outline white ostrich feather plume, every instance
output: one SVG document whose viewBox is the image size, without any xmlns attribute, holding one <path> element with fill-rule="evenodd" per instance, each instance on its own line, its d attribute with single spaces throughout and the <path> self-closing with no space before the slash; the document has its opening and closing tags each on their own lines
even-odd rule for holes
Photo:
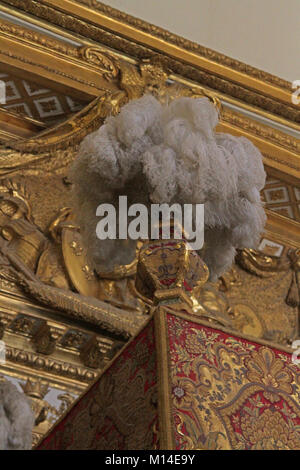
<svg viewBox="0 0 300 470">
<path fill-rule="evenodd" d="M 27 450 L 31 449 L 32 443 L 32 431 L 34 424 L 34 415 L 31 409 L 30 402 L 24 393 L 19 392 L 15 385 L 7 381 L 3 382 L 0 382 L 0 450 Z"/>
<path fill-rule="evenodd" d="M 231 266 L 237 248 L 255 247 L 265 224 L 265 214 L 260 198 L 260 191 L 265 185 L 265 176 L 261 153 L 247 138 L 214 132 L 219 118 L 217 111 L 208 98 L 179 98 L 164 106 L 150 94 L 124 106 L 118 116 L 108 118 L 101 128 L 87 136 L 80 145 L 78 156 L 73 165 L 70 176 L 74 183 L 73 192 L 77 216 L 93 267 L 98 271 L 111 271 L 114 266 L 131 262 L 135 254 L 135 240 L 99 240 L 96 236 L 96 225 L 99 220 L 96 216 L 96 209 L 99 204 L 108 202 L 117 204 L 119 195 L 128 195 L 128 204 L 141 203 L 148 205 L 152 202 L 159 203 L 204 204 L 205 214 L 205 244 L 200 254 L 209 267 L 211 279 L 215 279 Z"/>
</svg>

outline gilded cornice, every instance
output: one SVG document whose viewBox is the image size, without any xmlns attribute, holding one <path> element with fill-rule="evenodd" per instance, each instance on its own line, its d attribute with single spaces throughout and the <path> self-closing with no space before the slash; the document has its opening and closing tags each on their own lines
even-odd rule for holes
<svg viewBox="0 0 300 470">
<path fill-rule="evenodd" d="M 300 173 L 300 141 L 291 135 L 284 133 L 270 126 L 266 125 L 233 111 L 223 107 L 221 115 L 221 120 L 217 130 L 224 132 L 228 132 L 235 135 L 243 135 L 252 140 L 253 143 L 258 146 L 264 157 L 264 163 L 265 165 L 293 178 L 298 180 Z"/>
<path fill-rule="evenodd" d="M 282 243 L 288 246 L 298 249 L 300 248 L 300 239 L 299 235 L 300 231 L 300 224 L 296 221 L 283 216 L 270 210 L 266 209 L 267 223 L 265 229 L 265 235 L 270 236 L 277 241 Z"/>
<path fill-rule="evenodd" d="M 282 117 L 294 123 L 300 123 L 300 113 L 298 108 L 291 103 L 291 88 L 288 82 L 261 71 L 211 50 L 195 44 L 161 29 L 94 1 L 89 2 L 85 0 L 78 2 L 67 0 L 62 3 L 55 0 L 45 2 L 33 0 L 29 3 L 23 0 L 5 0 L 5 3 L 16 7 L 60 27 L 90 39 L 128 55 L 137 60 L 146 59 L 152 59 L 159 54 L 167 67 L 174 73 L 195 81 L 216 91 L 227 95 L 257 108 Z"/>
<path fill-rule="evenodd" d="M 58 88 L 70 93 L 76 92 L 90 99 L 97 97 L 108 90 L 112 91 L 118 89 L 114 83 L 118 74 L 118 68 L 111 54 L 107 54 L 102 47 L 84 46 L 75 47 L 66 43 L 43 34 L 1 19 L 0 24 L 0 35 L 1 43 L 0 60 L 4 71 L 7 67 L 11 67 L 24 78 L 26 75 L 35 76 L 35 80 L 47 85 L 45 80 L 50 81 Z"/>
<path fill-rule="evenodd" d="M 221 120 L 227 122 L 243 130 L 251 132 L 252 134 L 265 139 L 274 143 L 275 144 L 285 148 L 290 151 L 300 154 L 300 140 L 295 138 L 288 134 L 282 132 L 276 129 L 258 122 L 245 116 L 241 114 L 230 110 L 223 106 Z"/>
<path fill-rule="evenodd" d="M 18 39 L 21 43 L 25 43 L 48 52 L 56 53 L 77 60 L 86 62 L 91 68 L 96 67 L 98 73 L 102 72 L 104 77 L 108 80 L 116 78 L 118 74 L 118 69 L 111 56 L 106 55 L 105 50 L 100 48 L 99 46 L 91 46 L 75 47 L 58 40 L 53 39 L 48 36 L 12 23 L 3 21 L 0 22 L 0 34 L 4 37 Z"/>
<path fill-rule="evenodd" d="M 67 55 L 71 57 L 77 58 L 79 56 L 77 48 L 68 44 L 64 44 L 59 41 L 32 30 L 25 28 L 22 26 L 1 20 L 0 25 L 0 32 L 2 36 L 12 37 L 26 43 L 28 43 L 31 45 L 39 46 L 46 49 L 51 49 L 56 52 Z"/>
<path fill-rule="evenodd" d="M 70 379 L 87 384 L 94 380 L 97 374 L 83 367 L 78 366 L 61 361 L 55 360 L 51 357 L 44 357 L 32 352 L 8 346 L 6 352 L 6 357 L 9 362 L 18 364 L 18 366 L 24 366 L 35 370 L 36 369 L 42 371 L 47 378 L 47 374 L 51 375 L 53 381 L 54 376 L 64 377 L 66 379 Z"/>
<path fill-rule="evenodd" d="M 103 331 L 89 325 L 85 328 L 75 319 L 60 317 L 48 308 L 37 305 L 20 293 L 20 295 L 12 295 L 12 291 L 5 293 L 1 282 L 0 303 L 1 301 L 0 324 L 1 328 L 0 337 L 6 344 L 6 363 L 1 365 L 1 371 L 5 370 L 10 376 L 14 372 L 19 374 L 23 371 L 26 375 L 31 368 L 31 372 L 52 383 L 61 386 L 64 382 L 69 388 L 82 389 L 89 383 L 95 379 L 97 375 L 120 347 L 125 343 L 122 341 L 112 339 Z M 97 348 L 101 348 L 101 357 L 97 363 L 93 362 L 95 358 L 95 351 L 89 358 L 84 353 L 94 337 L 97 341 Z M 50 350 L 46 348 L 49 333 L 53 337 L 54 347 Z"/>
<path fill-rule="evenodd" d="M 225 55 L 191 41 L 145 21 L 127 14 L 119 10 L 109 6 L 96 0 L 77 0 L 77 2 L 90 8 L 99 11 L 112 18 L 116 19 L 147 33 L 160 38 L 184 49 L 195 52 L 200 55 L 208 59 L 234 69 L 258 79 L 287 90 L 291 91 L 291 83 L 288 81 L 263 71 Z"/>
</svg>

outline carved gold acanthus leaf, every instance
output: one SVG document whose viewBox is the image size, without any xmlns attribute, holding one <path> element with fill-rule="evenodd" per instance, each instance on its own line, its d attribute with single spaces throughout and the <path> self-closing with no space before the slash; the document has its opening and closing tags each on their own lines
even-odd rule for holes
<svg viewBox="0 0 300 470">
<path fill-rule="evenodd" d="M 113 79 L 118 76 L 119 70 L 114 61 L 98 47 L 85 46 L 80 48 L 79 52 L 80 56 L 87 60 L 90 63 L 95 64 L 106 80 Z"/>
</svg>

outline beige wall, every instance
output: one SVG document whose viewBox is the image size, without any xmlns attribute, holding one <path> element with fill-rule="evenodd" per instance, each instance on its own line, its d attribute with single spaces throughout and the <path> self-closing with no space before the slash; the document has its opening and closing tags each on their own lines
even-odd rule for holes
<svg viewBox="0 0 300 470">
<path fill-rule="evenodd" d="M 191 40 L 266 71 L 291 81 L 300 79 L 300 0 L 101 0 L 105 3 Z"/>
</svg>

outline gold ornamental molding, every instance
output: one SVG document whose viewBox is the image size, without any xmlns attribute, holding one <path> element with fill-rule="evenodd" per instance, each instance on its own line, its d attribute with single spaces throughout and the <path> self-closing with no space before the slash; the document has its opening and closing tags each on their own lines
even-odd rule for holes
<svg viewBox="0 0 300 470">
<path fill-rule="evenodd" d="M 0 2 L 0 12 L 13 14 L 18 20 L 27 23 L 25 28 L 5 20 L 0 20 L 0 37 L 4 43 L 2 68 L 15 67 L 24 78 L 26 74 L 33 75 L 38 82 L 44 82 L 50 79 L 57 89 L 65 91 L 68 86 L 74 95 L 93 98 L 99 95 L 103 90 L 113 90 L 117 76 L 116 66 L 114 60 L 132 63 L 138 63 L 141 58 L 157 59 L 159 53 L 149 50 L 145 51 L 141 44 L 133 43 L 124 49 L 125 52 L 120 54 L 118 44 L 109 44 L 105 39 L 107 31 L 98 31 L 97 44 L 89 38 L 88 31 L 81 31 L 87 36 L 78 37 L 79 28 L 72 34 L 69 30 L 63 29 L 39 19 L 31 17 L 19 10 L 6 6 Z M 287 105 L 281 102 L 277 110 L 272 108 L 268 111 L 268 105 L 264 110 L 260 105 L 261 98 L 266 98 L 268 94 L 267 88 L 263 96 L 257 97 L 252 101 L 248 99 L 252 91 L 248 89 L 244 89 L 241 95 L 232 94 L 229 89 L 227 91 L 218 85 L 219 75 L 214 75 L 211 84 L 204 76 L 200 76 L 196 70 L 192 71 L 191 79 L 186 78 L 186 72 L 182 63 L 181 70 L 172 67 L 162 49 L 159 54 L 160 60 L 169 70 L 169 78 L 192 87 L 199 84 L 210 92 L 212 88 L 218 97 L 234 105 L 297 130 L 299 129 L 298 118 L 294 121 L 280 112 Z M 238 68 L 244 72 L 250 70 L 252 75 L 266 81 L 265 85 L 276 83 L 288 90 L 289 103 L 298 113 L 298 107 L 291 104 L 291 84 L 274 76 L 265 73 L 198 45 L 191 43 L 198 51 L 207 51 L 207 56 L 217 58 L 217 62 L 228 64 L 239 64 Z M 16 50 L 20 50 L 20 54 L 11 54 L 12 41 L 18 42 Z M 29 23 L 43 29 L 45 34 L 29 29 Z M 76 47 L 63 40 L 64 36 L 68 40 L 79 42 L 83 45 Z M 122 41 L 117 30 L 111 37 L 112 41 L 118 40 Z M 47 30 L 61 37 L 61 42 L 47 34 Z M 25 42 L 34 52 L 32 57 L 31 50 L 21 47 Z M 57 67 L 57 56 L 62 61 L 62 68 Z M 29 11 L 33 2 L 28 5 L 25 1 L 26 5 L 25 11 Z M 39 10 L 42 6 L 42 2 L 37 2 Z M 78 19 L 72 18 L 72 25 Z M 225 75 L 221 77 L 224 85 Z M 190 42 L 175 36 L 179 40 Z M 233 91 L 236 82 L 232 82 Z M 131 58 L 127 55 L 131 51 Z M 92 76 L 90 68 L 94 71 Z M 32 60 L 33 55 L 37 60 Z M 98 43 L 101 36 L 101 44 Z M 110 46 L 115 47 L 113 51 Z"/>
<path fill-rule="evenodd" d="M 44 124 L 35 120 L 30 118 L 8 110 L 0 108 L 0 137 L 1 141 L 8 142 L 12 140 L 16 140 L 24 138 L 28 138 L 45 129 L 45 125 Z"/>
<path fill-rule="evenodd" d="M 281 88 L 290 89 L 290 83 L 287 81 L 275 76 L 257 69 L 251 66 L 229 57 L 184 38 L 174 34 L 168 31 L 118 10 L 96 0 L 78 0 L 76 3 L 87 6 L 98 11 L 112 19 L 117 20 L 146 33 L 150 34 L 184 49 L 199 53 L 201 55 L 220 64 L 233 68 L 242 73 L 245 73 L 253 77 L 267 82 Z"/>
<path fill-rule="evenodd" d="M 243 130 L 248 132 L 250 134 L 255 135 L 287 150 L 293 152 L 298 155 L 300 154 L 300 140 L 295 138 L 290 135 L 280 131 L 272 127 L 265 125 L 247 117 L 246 117 L 240 113 L 232 111 L 224 107 L 222 111 L 221 117 L 221 121 L 229 124 Z"/>
<path fill-rule="evenodd" d="M 100 47 L 75 47 L 58 40 L 51 38 L 46 35 L 0 19 L 0 38 L 1 42 L 0 61 L 2 71 L 8 71 L 23 78 L 33 78 L 44 86 L 52 86 L 65 93 L 69 93 L 80 99 L 92 99 L 108 91 L 115 91 L 117 87 L 114 82 L 118 74 L 118 69 L 112 57 L 107 55 Z"/>
<path fill-rule="evenodd" d="M 82 0 L 78 1 L 66 0 L 62 2 L 58 0 L 32 0 L 28 2 L 24 0 L 4 0 L 3 4 L 11 5 L 36 17 L 63 28 L 68 31 L 105 45 L 136 59 L 150 59 L 159 53 L 172 72 L 181 76 L 195 81 L 216 91 L 260 109 L 282 117 L 293 123 L 300 123 L 300 109 L 290 101 L 292 90 L 289 82 L 199 45 L 143 21 L 135 18 L 94 0 Z"/>
<path fill-rule="evenodd" d="M 221 115 L 221 119 L 219 124 L 217 130 L 239 136 L 242 135 L 250 139 L 260 150 L 264 157 L 264 164 L 268 167 L 295 178 L 296 181 L 300 176 L 300 140 L 288 134 L 282 132 L 270 126 L 265 125 L 247 117 L 240 113 L 229 110 L 223 107 Z"/>
<path fill-rule="evenodd" d="M 266 209 L 267 219 L 267 223 L 265 229 L 265 234 L 289 246 L 299 249 L 300 247 L 300 223 L 296 221 L 283 216 L 270 210 Z"/>
</svg>

